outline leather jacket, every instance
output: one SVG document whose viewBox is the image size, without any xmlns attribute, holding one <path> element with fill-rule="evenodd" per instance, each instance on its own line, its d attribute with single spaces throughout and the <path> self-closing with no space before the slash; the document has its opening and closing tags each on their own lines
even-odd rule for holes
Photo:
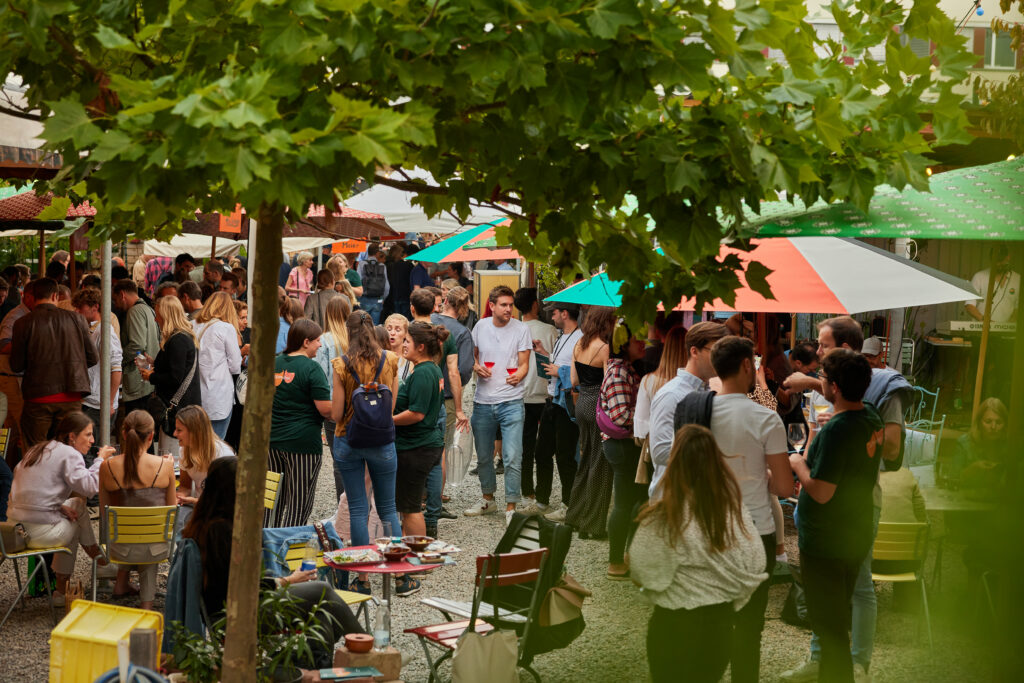
<svg viewBox="0 0 1024 683">
<path fill-rule="evenodd" d="M 38 304 L 33 311 L 16 322 L 14 327 L 10 363 L 12 371 L 24 373 L 22 384 L 22 396 L 26 400 L 64 393 L 78 393 L 84 396 L 89 394 L 91 389 L 87 368 L 99 362 L 99 355 L 92 341 L 84 318 L 77 313 L 59 309 L 53 304 Z"/>
</svg>

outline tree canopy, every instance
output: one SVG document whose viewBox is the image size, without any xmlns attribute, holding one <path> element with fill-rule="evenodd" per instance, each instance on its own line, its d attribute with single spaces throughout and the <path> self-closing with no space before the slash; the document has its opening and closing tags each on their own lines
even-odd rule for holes
<svg viewBox="0 0 1024 683">
<path fill-rule="evenodd" d="M 831 5 L 842 37 L 818 38 L 802 4 L 784 0 L 739 0 L 733 8 L 695 0 L 422 0 L 9 0 L 0 10 L 0 69 L 18 74 L 29 85 L 28 102 L 42 114 L 48 146 L 64 154 L 65 167 L 53 186 L 59 196 L 82 186 L 100 207 L 96 229 L 114 236 L 172 234 L 192 211 L 269 206 L 294 216 L 311 202 L 330 204 L 360 176 L 416 189 L 425 209 L 467 211 L 469 200 L 498 201 L 519 218 L 507 228 L 510 241 L 528 258 L 550 262 L 568 276 L 607 264 L 611 276 L 624 279 L 624 310 L 635 317 L 683 295 L 730 300 L 739 262 L 714 260 L 722 236 L 742 236 L 743 202 L 752 207 L 782 191 L 805 200 L 848 200 L 865 209 L 877 184 L 926 186 L 922 116 L 930 115 L 938 144 L 966 141 L 965 120 L 953 88 L 976 60 L 934 0 L 918 0 L 909 11 L 889 0 L 865 0 Z M 415 166 L 429 170 L 440 184 L 434 189 L 379 176 L 380 166 Z M 934 43 L 934 59 L 915 56 L 902 35 Z M 627 193 L 635 196 L 639 211 L 632 215 L 620 210 Z M 747 277 L 763 287 L 764 270 L 753 266 Z"/>
</svg>

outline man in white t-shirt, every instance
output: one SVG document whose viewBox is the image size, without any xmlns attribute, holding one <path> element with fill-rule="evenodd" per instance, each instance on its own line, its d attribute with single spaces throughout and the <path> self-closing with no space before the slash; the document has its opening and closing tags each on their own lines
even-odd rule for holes
<svg viewBox="0 0 1024 683">
<path fill-rule="evenodd" d="M 498 426 L 503 434 L 502 453 L 505 471 L 506 524 L 510 519 L 521 496 L 522 429 L 525 416 L 524 404 L 532 343 L 529 326 L 513 318 L 514 292 L 506 286 L 497 286 L 488 294 L 493 316 L 479 320 L 472 330 L 475 358 L 474 370 L 478 379 L 471 424 L 474 436 L 483 501 L 464 512 L 469 516 L 495 513 L 498 509 L 495 501 L 496 477 L 492 454 Z"/>
<path fill-rule="evenodd" d="M 1011 270 L 1009 250 L 1005 245 L 997 245 L 992 248 L 992 259 L 996 264 L 994 270 L 995 281 L 993 285 L 991 316 L 991 321 L 1001 323 L 1014 321 L 1020 294 L 1020 274 Z M 985 269 L 976 273 L 971 280 L 972 287 L 983 296 L 987 296 L 989 282 L 993 275 L 993 269 Z M 989 301 L 981 300 L 965 302 L 965 310 L 973 319 L 981 321 L 989 305 Z"/>
<path fill-rule="evenodd" d="M 755 388 L 754 344 L 749 339 L 730 335 L 718 340 L 711 349 L 711 362 L 722 384 L 722 391 L 714 397 L 711 420 L 711 430 L 741 488 L 743 502 L 750 512 L 765 549 L 767 579 L 759 587 L 745 606 L 736 613 L 732 643 L 731 666 L 733 681 L 756 683 L 759 679 L 760 645 L 771 575 L 775 565 L 776 541 L 771 499 L 772 495 L 787 497 L 793 493 L 793 474 L 789 463 L 786 430 L 780 417 L 776 412 L 756 403 L 746 395 Z"/>
<path fill-rule="evenodd" d="M 531 354 L 528 374 L 526 395 L 524 400 L 525 416 L 523 427 L 523 440 L 521 481 L 522 495 L 532 503 L 524 512 L 533 514 L 545 512 L 546 505 L 541 508 L 535 504 L 534 472 L 535 452 L 538 446 L 538 431 L 548 394 L 547 390 L 548 382 L 538 374 L 536 358 Z M 559 331 L 553 326 L 539 319 L 539 304 L 536 287 L 524 287 L 515 292 L 515 307 L 521 312 L 523 321 L 529 329 L 531 339 L 535 347 L 538 343 L 545 348 L 552 347 Z"/>
</svg>

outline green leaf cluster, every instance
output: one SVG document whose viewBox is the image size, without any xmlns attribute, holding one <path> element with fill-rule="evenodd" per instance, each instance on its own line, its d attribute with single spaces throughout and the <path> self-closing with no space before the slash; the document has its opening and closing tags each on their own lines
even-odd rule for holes
<svg viewBox="0 0 1024 683">
<path fill-rule="evenodd" d="M 611 277 L 625 280 L 623 312 L 635 323 L 649 318 L 657 303 L 694 295 L 700 303 L 731 298 L 745 269 L 746 282 L 764 289 L 766 273 L 718 255 L 720 242 L 744 236 L 745 211 L 780 196 L 852 202 L 866 210 L 877 184 L 926 188 L 923 127 L 930 119 L 939 145 L 966 141 L 964 110 L 954 89 L 974 59 L 935 0 L 917 0 L 908 10 L 894 0 L 849 0 L 831 5 L 841 36 L 826 41 L 817 36 L 803 4 L 784 0 L 737 0 L 732 7 L 695 0 L 448 0 L 417 2 L 384 0 L 9 0 L 0 11 L 0 68 L 25 78 L 29 103 L 44 112 L 46 145 L 63 154 L 67 165 L 50 187 L 60 196 L 80 181 L 99 208 L 98 233 L 117 237 L 172 234 L 194 212 L 272 206 L 295 221 L 310 203 L 331 204 L 357 180 L 388 166 L 423 167 L 431 172 L 443 191 L 418 196 L 428 214 L 448 210 L 466 216 L 472 202 L 500 201 L 519 216 L 508 228 L 508 239 L 524 256 L 549 266 L 565 282 L 605 264 Z M 901 33 L 935 43 L 935 60 L 918 58 L 901 42 Z M 620 211 L 627 196 L 635 199 L 636 211 Z"/>
</svg>

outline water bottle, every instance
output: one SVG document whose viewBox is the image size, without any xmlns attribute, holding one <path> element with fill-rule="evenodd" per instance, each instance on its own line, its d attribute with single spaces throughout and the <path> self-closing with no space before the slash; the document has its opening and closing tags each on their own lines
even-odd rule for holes
<svg viewBox="0 0 1024 683">
<path fill-rule="evenodd" d="M 320 545 L 317 537 L 314 533 L 310 538 L 305 547 L 303 558 L 300 568 L 303 571 L 315 570 L 317 567 L 317 557 L 320 551 Z"/>
<path fill-rule="evenodd" d="M 389 647 L 390 640 L 389 625 L 389 610 L 387 600 L 382 600 L 376 611 L 373 630 L 374 646 L 377 650 L 383 650 Z"/>
<path fill-rule="evenodd" d="M 152 366 L 146 358 L 144 353 L 141 351 L 137 351 L 135 357 L 134 361 L 137 367 L 141 370 L 151 370 Z"/>
</svg>

